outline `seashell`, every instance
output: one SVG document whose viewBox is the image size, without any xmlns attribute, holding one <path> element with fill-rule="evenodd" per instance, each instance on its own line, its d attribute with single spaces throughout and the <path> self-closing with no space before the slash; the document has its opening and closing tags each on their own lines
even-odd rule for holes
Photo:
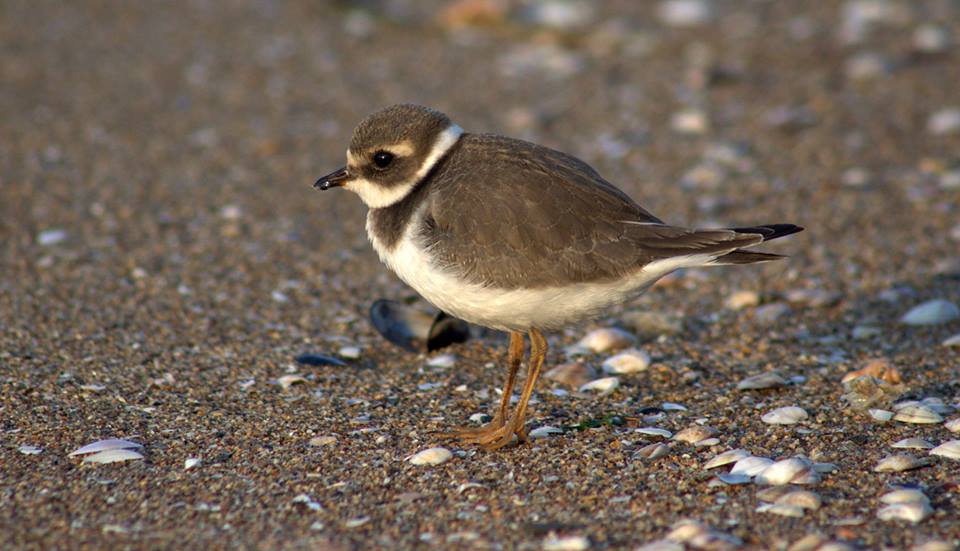
<svg viewBox="0 0 960 551">
<path fill-rule="evenodd" d="M 623 314 L 622 319 L 625 326 L 634 332 L 638 338 L 645 340 L 652 340 L 664 335 L 671 335 L 683 332 L 683 321 L 681 317 L 660 312 L 640 311 L 632 311 Z"/>
<path fill-rule="evenodd" d="M 466 342 L 470 337 L 470 325 L 441 311 L 432 315 L 413 307 L 394 301 L 379 299 L 371 305 L 369 316 L 374 328 L 388 341 L 411 352 L 430 352 L 441 349 L 455 343 Z"/>
<path fill-rule="evenodd" d="M 665 411 L 688 411 L 688 409 L 685 405 L 669 402 L 663 402 L 660 407 Z"/>
<path fill-rule="evenodd" d="M 873 469 L 874 472 L 899 472 L 924 467 L 932 462 L 929 458 L 918 458 L 909 454 L 896 454 L 885 457 Z"/>
<path fill-rule="evenodd" d="M 584 363 L 578 362 L 570 362 L 556 366 L 544 373 L 544 377 L 574 388 L 578 388 L 593 379 L 596 374 L 594 369 Z"/>
<path fill-rule="evenodd" d="M 606 377 L 604 378 L 597 379 L 583 385 L 579 389 L 580 392 L 585 392 L 589 391 L 598 392 L 602 395 L 609 394 L 619 387 L 620 382 L 618 377 Z"/>
<path fill-rule="evenodd" d="M 528 434 L 529 437 L 534 439 L 539 438 L 544 438 L 556 434 L 563 434 L 563 430 L 559 428 L 551 426 L 543 426 L 532 430 Z"/>
<path fill-rule="evenodd" d="M 788 406 L 775 409 L 765 414 L 761 417 L 762 421 L 769 424 L 795 424 L 806 419 L 808 415 L 804 409 L 794 406 Z"/>
<path fill-rule="evenodd" d="M 930 450 L 929 454 L 934 455 L 941 456 L 953 459 L 960 459 L 960 440 L 952 440 L 943 443 L 936 447 Z"/>
<path fill-rule="evenodd" d="M 693 425 L 682 430 L 674 435 L 673 439 L 683 442 L 690 443 L 695 443 L 708 438 L 718 433 L 718 431 L 712 427 L 701 425 Z"/>
<path fill-rule="evenodd" d="M 898 384 L 902 382 L 902 377 L 899 371 L 886 359 L 874 359 L 867 362 L 865 366 L 858 370 L 847 373 L 840 382 L 844 383 L 861 376 L 870 376 L 892 384 Z"/>
<path fill-rule="evenodd" d="M 648 543 L 636 548 L 634 551 L 685 551 L 685 546 L 681 543 L 668 540 L 656 540 L 656 541 Z"/>
<path fill-rule="evenodd" d="M 930 540 L 920 544 L 916 544 L 909 548 L 909 551 L 955 551 L 955 546 L 951 543 L 941 540 Z"/>
<path fill-rule="evenodd" d="M 960 432 L 960 417 L 945 421 L 944 427 L 951 432 L 955 433 Z"/>
<path fill-rule="evenodd" d="M 456 356 L 452 354 L 441 354 L 431 358 L 427 361 L 426 365 L 430 367 L 443 368 L 452 368 L 456 363 Z"/>
<path fill-rule="evenodd" d="M 288 389 L 295 384 L 307 382 L 306 378 L 300 375 L 296 374 L 291 374 L 282 376 L 277 379 L 277 383 L 284 389 Z"/>
<path fill-rule="evenodd" d="M 943 422 L 943 417 L 938 413 L 929 407 L 924 405 L 910 405 L 899 408 L 895 405 L 893 409 L 897 410 L 894 416 L 894 420 L 906 423 L 921 424 L 933 424 Z"/>
<path fill-rule="evenodd" d="M 771 486 L 760 490 L 756 493 L 756 497 L 761 501 L 772 503 L 781 497 L 796 490 L 791 486 Z"/>
<path fill-rule="evenodd" d="M 795 289 L 786 292 L 784 297 L 786 301 L 792 304 L 817 308 L 827 307 L 835 305 L 842 299 L 842 294 L 821 289 Z"/>
<path fill-rule="evenodd" d="M 93 463 L 104 464 L 143 459 L 143 455 L 131 449 L 111 449 L 102 451 L 84 457 L 83 461 L 86 463 Z"/>
<path fill-rule="evenodd" d="M 690 548 L 701 549 L 732 549 L 742 545 L 742 541 L 731 535 L 715 530 L 700 522 L 688 519 L 684 519 L 675 523 L 665 539 L 669 541 L 687 544 Z"/>
<path fill-rule="evenodd" d="M 353 360 L 360 358 L 361 354 L 361 349 L 356 346 L 344 346 L 339 349 L 337 353 L 340 357 Z"/>
<path fill-rule="evenodd" d="M 610 374 L 629 374 L 644 371 L 649 367 L 651 360 L 649 355 L 645 352 L 635 349 L 629 349 L 613 356 L 604 361 L 601 367 L 604 372 Z"/>
<path fill-rule="evenodd" d="M 668 430 L 664 429 L 655 427 L 644 427 L 636 429 L 635 428 L 635 432 L 642 434 L 654 436 L 658 436 L 666 438 L 670 438 L 673 434 Z"/>
<path fill-rule="evenodd" d="M 558 536 L 554 534 L 550 534 L 544 540 L 542 546 L 542 551 L 584 551 L 590 548 L 590 542 L 588 538 L 584 536 Z"/>
<path fill-rule="evenodd" d="M 293 498 L 292 503 L 297 504 L 303 504 L 307 508 L 313 511 L 322 511 L 323 509 L 322 505 L 311 498 L 305 494 L 300 494 Z"/>
<path fill-rule="evenodd" d="M 202 461 L 200 458 L 187 458 L 184 463 L 184 469 L 187 470 L 194 468 L 200 465 Z"/>
<path fill-rule="evenodd" d="M 472 422 L 479 423 L 485 423 L 491 421 L 492 417 L 485 413 L 478 412 L 471 415 L 468 419 Z"/>
<path fill-rule="evenodd" d="M 643 447 L 638 450 L 636 455 L 646 459 L 657 459 L 666 455 L 670 452 L 670 448 L 668 445 L 661 443 L 655 443 Z"/>
<path fill-rule="evenodd" d="M 343 367 L 347 365 L 346 363 L 334 357 L 316 353 L 306 353 L 300 355 L 295 358 L 296 362 L 302 365 L 313 366 L 332 366 Z"/>
<path fill-rule="evenodd" d="M 719 473 L 717 476 L 718 479 L 727 484 L 731 485 L 746 484 L 752 482 L 752 477 L 744 474 L 723 473 Z"/>
<path fill-rule="evenodd" d="M 367 524 L 370 520 L 370 516 L 364 516 L 351 519 L 344 522 L 344 528 L 356 528 Z"/>
<path fill-rule="evenodd" d="M 735 310 L 740 310 L 744 308 L 757 306 L 759 303 L 759 296 L 756 292 L 750 291 L 738 291 L 729 296 L 725 301 L 725 305 L 728 309 Z"/>
<path fill-rule="evenodd" d="M 900 440 L 891 445 L 892 448 L 903 449 L 930 449 L 934 447 L 931 443 L 921 438 L 908 438 Z"/>
<path fill-rule="evenodd" d="M 740 381 L 737 386 L 737 390 L 757 390 L 782 387 L 786 385 L 787 381 L 777 373 L 771 372 L 762 373 L 748 377 Z"/>
<path fill-rule="evenodd" d="M 795 505 L 783 504 L 777 504 L 763 503 L 756 508 L 756 512 L 766 512 L 776 514 L 783 516 L 794 517 L 798 518 L 803 516 L 805 512 L 803 508 Z"/>
<path fill-rule="evenodd" d="M 916 524 L 926 519 L 934 511 L 928 503 L 916 502 L 911 503 L 901 503 L 888 505 L 880 509 L 877 514 L 878 518 L 885 521 L 894 520 L 904 520 Z"/>
<path fill-rule="evenodd" d="M 828 540 L 822 535 L 818 533 L 812 533 L 793 543 L 786 551 L 820 551 L 825 549 L 824 545 L 828 543 Z"/>
<path fill-rule="evenodd" d="M 595 353 L 603 353 L 625 348 L 636 343 L 636 337 L 628 332 L 618 328 L 604 328 L 591 331 L 580 340 L 573 348 L 584 350 Z"/>
<path fill-rule="evenodd" d="M 704 469 L 710 469 L 736 462 L 747 457 L 751 457 L 751 454 L 745 450 L 741 449 L 732 449 L 716 455 L 704 464 Z"/>
<path fill-rule="evenodd" d="M 868 412 L 872 418 L 878 421 L 882 422 L 886 422 L 890 420 L 894 417 L 894 412 L 886 410 L 878 409 L 870 409 Z"/>
<path fill-rule="evenodd" d="M 706 438 L 707 439 L 700 440 L 694 443 L 695 446 L 700 447 L 714 446 L 719 444 L 720 440 L 716 437 Z"/>
<path fill-rule="evenodd" d="M 318 436 L 311 438 L 308 442 L 309 445 L 317 447 L 329 445 L 334 444 L 337 440 L 337 436 L 328 435 L 323 436 Z"/>
<path fill-rule="evenodd" d="M 921 503 L 929 503 L 929 498 L 922 491 L 915 489 L 910 488 L 904 489 L 895 490 L 884 495 L 880 499 L 881 502 L 885 504 L 896 504 L 920 502 Z"/>
<path fill-rule="evenodd" d="M 49 246 L 57 244 L 65 240 L 68 235 L 65 230 L 53 228 L 55 229 L 49 229 L 39 232 L 36 237 L 36 242 L 42 246 Z"/>
<path fill-rule="evenodd" d="M 791 483 L 814 483 L 819 481 L 819 477 L 811 468 L 810 461 L 796 457 L 775 462 L 764 469 L 755 476 L 754 482 L 758 484 L 775 485 L 781 485 Z"/>
<path fill-rule="evenodd" d="M 909 325 L 929 325 L 946 323 L 954 320 L 960 318 L 960 308 L 955 304 L 945 300 L 935 299 L 923 303 L 914 307 L 906 313 L 900 318 L 900 322 Z"/>
<path fill-rule="evenodd" d="M 741 474 L 752 477 L 757 475 L 770 466 L 774 464 L 774 461 L 770 459 L 762 457 L 751 456 L 738 460 L 731 469 L 731 474 Z"/>
<path fill-rule="evenodd" d="M 92 453 L 115 450 L 134 449 L 143 449 L 142 445 L 138 443 L 121 439 L 107 439 L 95 442 L 82 447 L 70 453 L 69 457 Z"/>
<path fill-rule="evenodd" d="M 42 448 L 30 445 L 21 445 L 18 449 L 19 452 L 26 455 L 36 455 L 40 454 L 43 450 Z"/>
<path fill-rule="evenodd" d="M 436 447 L 423 450 L 406 458 L 409 463 L 419 466 L 432 466 L 441 464 L 451 459 L 453 454 L 448 449 L 441 447 Z"/>
<path fill-rule="evenodd" d="M 806 490 L 795 490 L 787 493 L 776 499 L 774 503 L 799 507 L 803 509 L 816 510 L 820 508 L 822 504 L 822 498 L 816 493 Z"/>
<path fill-rule="evenodd" d="M 949 347 L 960 347 L 960 334 L 956 334 L 948 338 L 942 342 L 942 346 Z"/>
</svg>

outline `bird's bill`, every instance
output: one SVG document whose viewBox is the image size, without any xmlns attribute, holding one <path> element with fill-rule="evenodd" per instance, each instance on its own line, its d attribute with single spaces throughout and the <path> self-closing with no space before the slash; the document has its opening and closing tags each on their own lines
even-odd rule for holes
<svg viewBox="0 0 960 551">
<path fill-rule="evenodd" d="M 315 182 L 313 187 L 322 190 L 326 190 L 337 187 L 342 187 L 350 177 L 345 166 L 327 175 L 322 177 Z"/>
</svg>

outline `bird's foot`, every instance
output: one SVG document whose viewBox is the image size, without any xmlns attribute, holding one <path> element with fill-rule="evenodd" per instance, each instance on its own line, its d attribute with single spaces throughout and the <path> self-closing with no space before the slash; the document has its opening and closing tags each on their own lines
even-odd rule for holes
<svg viewBox="0 0 960 551">
<path fill-rule="evenodd" d="M 518 442 L 524 442 L 526 438 L 526 431 L 523 426 L 515 427 L 513 422 L 509 423 L 503 420 L 495 418 L 492 422 L 478 428 L 464 428 L 453 432 L 441 434 L 441 437 L 458 439 L 464 444 L 476 444 L 489 451 L 498 449 L 507 445 L 512 442 L 514 435 L 516 435 Z"/>
</svg>

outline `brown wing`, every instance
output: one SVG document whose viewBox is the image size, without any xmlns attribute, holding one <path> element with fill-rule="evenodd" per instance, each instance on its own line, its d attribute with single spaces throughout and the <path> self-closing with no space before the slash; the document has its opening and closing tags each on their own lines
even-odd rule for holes
<svg viewBox="0 0 960 551">
<path fill-rule="evenodd" d="M 458 148 L 438 168 L 431 185 L 429 210 L 425 217 L 421 235 L 437 260 L 472 282 L 498 287 L 538 287 L 615 279 L 650 262 L 675 256 L 724 254 L 763 241 L 761 233 L 741 233 L 731 230 L 695 230 L 666 226 L 580 160 L 542 146 L 498 136 L 466 134 Z"/>
</svg>

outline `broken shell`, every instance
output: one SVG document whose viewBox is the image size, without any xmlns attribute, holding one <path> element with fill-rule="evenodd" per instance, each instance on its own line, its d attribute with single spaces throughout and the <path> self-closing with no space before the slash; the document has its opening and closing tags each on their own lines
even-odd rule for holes
<svg viewBox="0 0 960 551">
<path fill-rule="evenodd" d="M 143 459 L 143 455 L 131 449 L 112 449 L 101 451 L 84 457 L 83 461 L 86 463 L 94 463 L 103 464 Z"/>
<path fill-rule="evenodd" d="M 606 378 L 597 379 L 581 386 L 578 391 L 582 392 L 593 391 L 602 394 L 607 394 L 612 392 L 619 387 L 620 382 L 618 377 L 604 377 Z"/>
<path fill-rule="evenodd" d="M 900 503 L 885 506 L 878 511 L 877 516 L 882 520 L 904 520 L 914 523 L 918 523 L 926 519 L 934 511 L 928 503 L 916 502 L 910 503 Z"/>
<path fill-rule="evenodd" d="M 933 424 L 943 422 L 943 417 L 938 413 L 929 407 L 924 405 L 910 405 L 899 409 L 895 406 L 896 413 L 894 416 L 894 420 L 906 423 L 921 424 Z"/>
<path fill-rule="evenodd" d="M 806 419 L 808 415 L 804 409 L 794 406 L 788 406 L 775 409 L 765 414 L 761 417 L 762 421 L 769 424 L 795 424 Z"/>
<path fill-rule="evenodd" d="M 636 337 L 628 332 L 617 328 L 604 328 L 594 330 L 589 333 L 580 340 L 573 348 L 584 349 L 596 353 L 608 352 L 628 347 L 636 343 Z"/>
<path fill-rule="evenodd" d="M 295 384 L 307 382 L 306 378 L 300 375 L 296 374 L 291 374 L 289 375 L 282 376 L 277 379 L 277 383 L 284 389 L 288 389 Z"/>
<path fill-rule="evenodd" d="M 754 375 L 746 378 L 740 381 L 737 386 L 737 390 L 757 390 L 781 387 L 787 384 L 786 380 L 777 373 L 770 372 Z"/>
<path fill-rule="evenodd" d="M 704 440 L 718 433 L 718 431 L 711 427 L 703 425 L 693 425 L 682 430 L 674 435 L 672 439 L 684 442 L 694 444 L 702 440 Z"/>
<path fill-rule="evenodd" d="M 423 466 L 431 466 L 441 464 L 452 458 L 452 452 L 446 448 L 440 447 L 426 449 L 408 457 L 407 461 L 414 465 Z"/>
<path fill-rule="evenodd" d="M 819 481 L 819 475 L 812 469 L 810 461 L 795 457 L 775 462 L 764 469 L 755 476 L 754 482 L 758 484 L 775 485 L 781 485 L 790 483 L 801 484 L 811 484 Z"/>
<path fill-rule="evenodd" d="M 882 358 L 868 361 L 863 368 L 847 373 L 842 380 L 842 384 L 861 376 L 870 376 L 892 384 L 898 384 L 902 382 L 902 377 L 898 370 L 887 360 Z"/>
<path fill-rule="evenodd" d="M 710 469 L 736 462 L 747 457 L 751 457 L 751 454 L 745 450 L 741 449 L 732 449 L 715 456 L 704 464 L 704 469 Z"/>
<path fill-rule="evenodd" d="M 142 445 L 138 443 L 121 439 L 107 439 L 95 442 L 82 447 L 70 453 L 69 456 L 72 457 L 85 454 L 114 450 L 133 449 L 143 449 Z"/>
<path fill-rule="evenodd" d="M 379 299 L 371 305 L 369 316 L 373 326 L 385 339 L 411 352 L 435 351 L 455 343 L 466 342 L 470 336 L 470 328 L 467 323 L 441 312 L 432 315 L 413 307 L 391 300 Z"/>
<path fill-rule="evenodd" d="M 629 374 L 644 371 L 649 367 L 651 360 L 649 355 L 645 352 L 635 349 L 629 349 L 613 356 L 603 362 L 602 368 L 605 373 L 612 374 Z"/>
<path fill-rule="evenodd" d="M 915 489 L 900 489 L 887 493 L 880 498 L 881 502 L 885 504 L 893 504 L 912 503 L 916 502 L 923 503 L 929 503 L 929 498 L 922 491 Z"/>
<path fill-rule="evenodd" d="M 26 455 L 37 455 L 41 453 L 43 449 L 39 447 L 30 445 L 21 445 L 18 449 L 19 452 Z"/>
<path fill-rule="evenodd" d="M 774 461 L 768 458 L 752 456 L 738 460 L 731 469 L 731 474 L 741 474 L 753 477 L 757 475 L 770 466 L 774 464 Z"/>
<path fill-rule="evenodd" d="M 657 459 L 666 455 L 669 453 L 670 449 L 668 445 L 661 443 L 655 443 L 643 447 L 638 450 L 636 455 L 646 459 Z"/>
<path fill-rule="evenodd" d="M 565 431 L 559 428 L 551 426 L 544 426 L 531 430 L 528 434 L 529 437 L 534 439 L 547 437 L 556 434 L 561 434 Z"/>
<path fill-rule="evenodd" d="M 955 459 L 960 459 L 960 440 L 950 440 L 952 441 L 945 442 L 930 450 L 929 454 Z"/>
<path fill-rule="evenodd" d="M 184 465 L 185 470 L 191 469 L 200 465 L 202 460 L 199 458 L 189 458 L 185 460 Z"/>
<path fill-rule="evenodd" d="M 934 447 L 931 443 L 921 438 L 908 438 L 900 440 L 891 445 L 892 448 L 903 449 L 930 449 Z"/>
<path fill-rule="evenodd" d="M 930 458 L 918 458 L 909 454 L 896 454 L 885 457 L 873 468 L 874 472 L 899 472 L 923 467 L 931 463 Z"/>
</svg>

